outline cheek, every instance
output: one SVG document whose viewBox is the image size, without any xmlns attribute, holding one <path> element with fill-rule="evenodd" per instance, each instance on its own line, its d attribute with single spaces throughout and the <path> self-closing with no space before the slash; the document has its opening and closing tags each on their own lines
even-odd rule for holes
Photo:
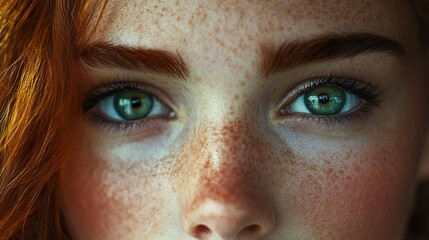
<svg viewBox="0 0 429 240">
<path fill-rule="evenodd" d="M 372 149 L 368 148 L 353 152 L 349 151 L 339 152 L 334 155 L 320 156 L 324 163 L 318 165 L 298 164 L 301 172 L 289 187 L 293 190 L 288 193 L 293 196 L 288 199 L 299 226 L 309 226 L 310 231 L 316 236 L 323 236 L 327 239 L 350 239 L 350 236 L 354 236 L 358 239 L 395 239 L 401 234 L 411 200 L 414 170 L 412 162 L 416 161 L 403 151 L 399 151 L 394 144 Z M 392 234 L 390 238 L 385 234 Z M 337 164 L 341 162 L 346 164 Z"/>
<path fill-rule="evenodd" d="M 61 182 L 60 186 L 63 212 L 66 218 L 67 225 L 74 239 L 121 239 L 125 236 L 132 237 L 138 229 L 140 236 L 150 236 L 155 232 L 159 232 L 162 220 L 163 205 L 163 199 L 167 199 L 165 195 L 165 189 L 169 189 L 168 182 L 161 173 L 147 170 L 136 164 L 112 164 L 112 162 L 121 162 L 121 159 L 101 159 L 89 152 L 85 152 L 64 165 L 61 175 Z"/>
</svg>

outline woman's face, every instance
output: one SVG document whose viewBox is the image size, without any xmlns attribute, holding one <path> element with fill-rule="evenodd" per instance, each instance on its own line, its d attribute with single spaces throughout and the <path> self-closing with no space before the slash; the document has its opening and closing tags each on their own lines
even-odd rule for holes
<svg viewBox="0 0 429 240">
<path fill-rule="evenodd" d="M 378 0 L 308 1 L 297 0 L 273 1 L 153 1 L 133 0 L 124 2 L 111 0 L 89 45 L 84 51 L 81 63 L 90 77 L 82 82 L 85 86 L 82 115 L 71 144 L 73 155 L 63 166 L 60 179 L 61 205 L 72 239 L 367 239 L 400 239 L 405 229 L 418 169 L 425 118 L 423 68 L 417 25 L 412 11 L 405 1 Z"/>
</svg>

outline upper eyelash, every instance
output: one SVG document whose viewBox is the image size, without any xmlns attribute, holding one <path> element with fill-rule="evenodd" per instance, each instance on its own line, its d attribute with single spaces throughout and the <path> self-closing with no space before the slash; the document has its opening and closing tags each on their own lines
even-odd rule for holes
<svg viewBox="0 0 429 240">
<path fill-rule="evenodd" d="M 353 75 L 346 75 L 337 73 L 333 73 L 326 76 L 316 77 L 298 87 L 296 91 L 296 99 L 302 95 L 312 90 L 317 87 L 322 86 L 327 86 L 331 85 L 339 87 L 351 93 L 356 95 L 371 105 L 379 107 L 382 101 L 382 97 L 383 93 L 379 88 L 367 82 L 359 80 L 360 78 Z"/>
<path fill-rule="evenodd" d="M 355 74 L 343 74 L 335 72 L 325 76 L 316 76 L 298 86 L 293 92 L 294 98 L 291 102 L 293 102 L 303 95 L 316 88 L 322 86 L 335 86 L 344 90 L 361 98 L 365 102 L 357 110 L 345 113 L 334 115 L 323 115 L 303 114 L 299 114 L 304 122 L 314 122 L 317 124 L 324 123 L 329 126 L 333 124 L 345 124 L 345 122 L 357 119 L 362 119 L 366 118 L 374 107 L 382 108 L 381 107 L 383 92 L 377 87 L 366 81 L 360 80 L 363 79 Z M 289 114 L 288 106 L 281 108 L 279 113 L 282 115 Z"/>
<path fill-rule="evenodd" d="M 149 94 L 155 98 L 157 98 L 156 94 L 148 88 L 142 87 L 140 83 L 134 82 L 128 79 L 124 79 L 117 75 L 115 75 L 110 81 L 110 79 L 103 85 L 84 94 L 84 99 L 82 103 L 83 112 L 88 115 L 86 116 L 92 121 L 97 123 L 113 134 L 124 134 L 130 129 L 135 127 L 140 128 L 151 122 L 151 119 L 145 119 L 133 121 L 127 121 L 121 122 L 111 121 L 97 114 L 89 112 L 90 110 L 98 104 L 102 100 L 115 94 L 125 90 L 137 90 L 145 92 Z"/>
<path fill-rule="evenodd" d="M 147 92 L 151 92 L 146 89 L 142 89 L 137 83 L 129 81 L 124 80 L 115 75 L 114 79 L 110 83 L 102 85 L 102 86 L 94 90 L 90 91 L 84 95 L 84 100 L 82 104 L 83 112 L 87 112 L 91 109 L 100 101 L 105 98 L 115 94 L 121 91 L 128 90 L 138 90 Z"/>
<path fill-rule="evenodd" d="M 304 114 L 303 116 L 306 120 L 310 119 L 319 123 L 322 121 L 328 124 L 333 121 L 342 123 L 347 120 L 357 117 L 362 118 L 366 116 L 365 114 L 371 110 L 370 106 L 380 107 L 381 99 L 383 93 L 379 88 L 367 82 L 359 80 L 361 78 L 351 75 L 345 75 L 337 73 L 333 73 L 326 76 L 319 77 L 315 77 L 299 86 L 295 92 L 295 99 L 317 87 L 330 85 L 337 86 L 351 93 L 356 95 L 366 101 L 367 105 L 362 107 L 361 111 L 357 111 L 357 112 L 331 116 L 314 116 L 310 114 Z M 84 100 L 82 104 L 84 113 L 90 110 L 103 99 L 124 90 L 139 90 L 151 93 L 146 89 L 140 87 L 138 83 L 122 79 L 116 75 L 110 83 L 103 85 L 97 89 L 91 91 L 84 96 Z M 128 124 L 134 124 L 136 123 L 129 123 L 124 125 L 115 126 L 119 128 L 127 128 Z"/>
</svg>

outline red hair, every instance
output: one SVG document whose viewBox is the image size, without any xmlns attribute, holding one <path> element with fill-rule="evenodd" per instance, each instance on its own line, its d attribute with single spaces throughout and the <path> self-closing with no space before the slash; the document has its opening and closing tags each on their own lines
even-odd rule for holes
<svg viewBox="0 0 429 240">
<path fill-rule="evenodd" d="M 56 193 L 56 186 L 59 170 L 67 154 L 67 128 L 80 111 L 77 97 L 79 72 L 77 64 L 79 53 L 79 47 L 90 19 L 88 2 L 80 0 L 32 0 L 3 0 L 0 9 L 0 239 L 64 239 L 65 235 L 62 230 L 60 213 Z"/>
<path fill-rule="evenodd" d="M 95 8 L 91 9 L 87 0 L 3 0 L 0 6 L 0 239 L 62 239 L 67 238 L 62 221 L 56 190 L 59 170 L 67 155 L 67 134 L 71 130 L 67 127 L 79 113 L 79 81 L 80 73 L 78 65 L 80 51 L 86 40 L 85 35 L 91 17 Z M 429 23 L 429 3 L 424 0 L 410 1 L 421 17 Z"/>
</svg>

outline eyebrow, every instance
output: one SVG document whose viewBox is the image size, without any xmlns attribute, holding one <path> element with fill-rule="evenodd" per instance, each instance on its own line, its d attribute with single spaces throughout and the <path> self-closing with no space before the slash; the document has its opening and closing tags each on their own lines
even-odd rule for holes
<svg viewBox="0 0 429 240">
<path fill-rule="evenodd" d="M 95 67 L 117 68 L 129 70 L 144 71 L 165 75 L 186 80 L 185 79 L 189 78 L 189 69 L 188 67 L 178 52 L 171 52 L 163 50 L 152 49 L 148 49 L 137 47 L 132 47 L 120 45 L 116 45 L 105 42 L 95 42 L 90 44 L 82 50 L 80 56 L 83 61 L 90 66 Z"/>
<path fill-rule="evenodd" d="M 368 33 L 353 33 L 355 34 L 342 35 L 336 34 L 326 35 L 308 40 L 287 41 L 278 46 L 270 45 L 261 45 L 261 56 L 262 60 L 260 66 L 261 74 L 266 77 L 285 70 L 305 64 L 335 59 L 350 58 L 366 53 L 383 52 L 392 55 L 399 56 L 403 56 L 405 52 L 404 48 L 397 42 L 387 37 L 381 35 Z M 81 52 L 80 57 L 84 62 L 93 67 L 104 67 L 157 73 L 185 80 L 189 78 L 189 68 L 178 52 L 171 52 L 163 50 L 153 49 L 147 49 L 139 47 L 132 47 L 104 42 L 99 41 L 90 44 Z"/>
<path fill-rule="evenodd" d="M 266 77 L 279 72 L 308 63 L 318 62 L 336 59 L 349 58 L 362 54 L 379 52 L 397 56 L 403 56 L 405 52 L 404 48 L 397 42 L 384 36 L 370 33 L 353 33 L 355 34 L 340 35 L 336 34 L 330 35 L 326 35 L 313 39 L 302 41 L 285 42 L 279 46 L 267 45 L 261 45 L 262 58 L 261 65 L 261 74 Z"/>
</svg>

